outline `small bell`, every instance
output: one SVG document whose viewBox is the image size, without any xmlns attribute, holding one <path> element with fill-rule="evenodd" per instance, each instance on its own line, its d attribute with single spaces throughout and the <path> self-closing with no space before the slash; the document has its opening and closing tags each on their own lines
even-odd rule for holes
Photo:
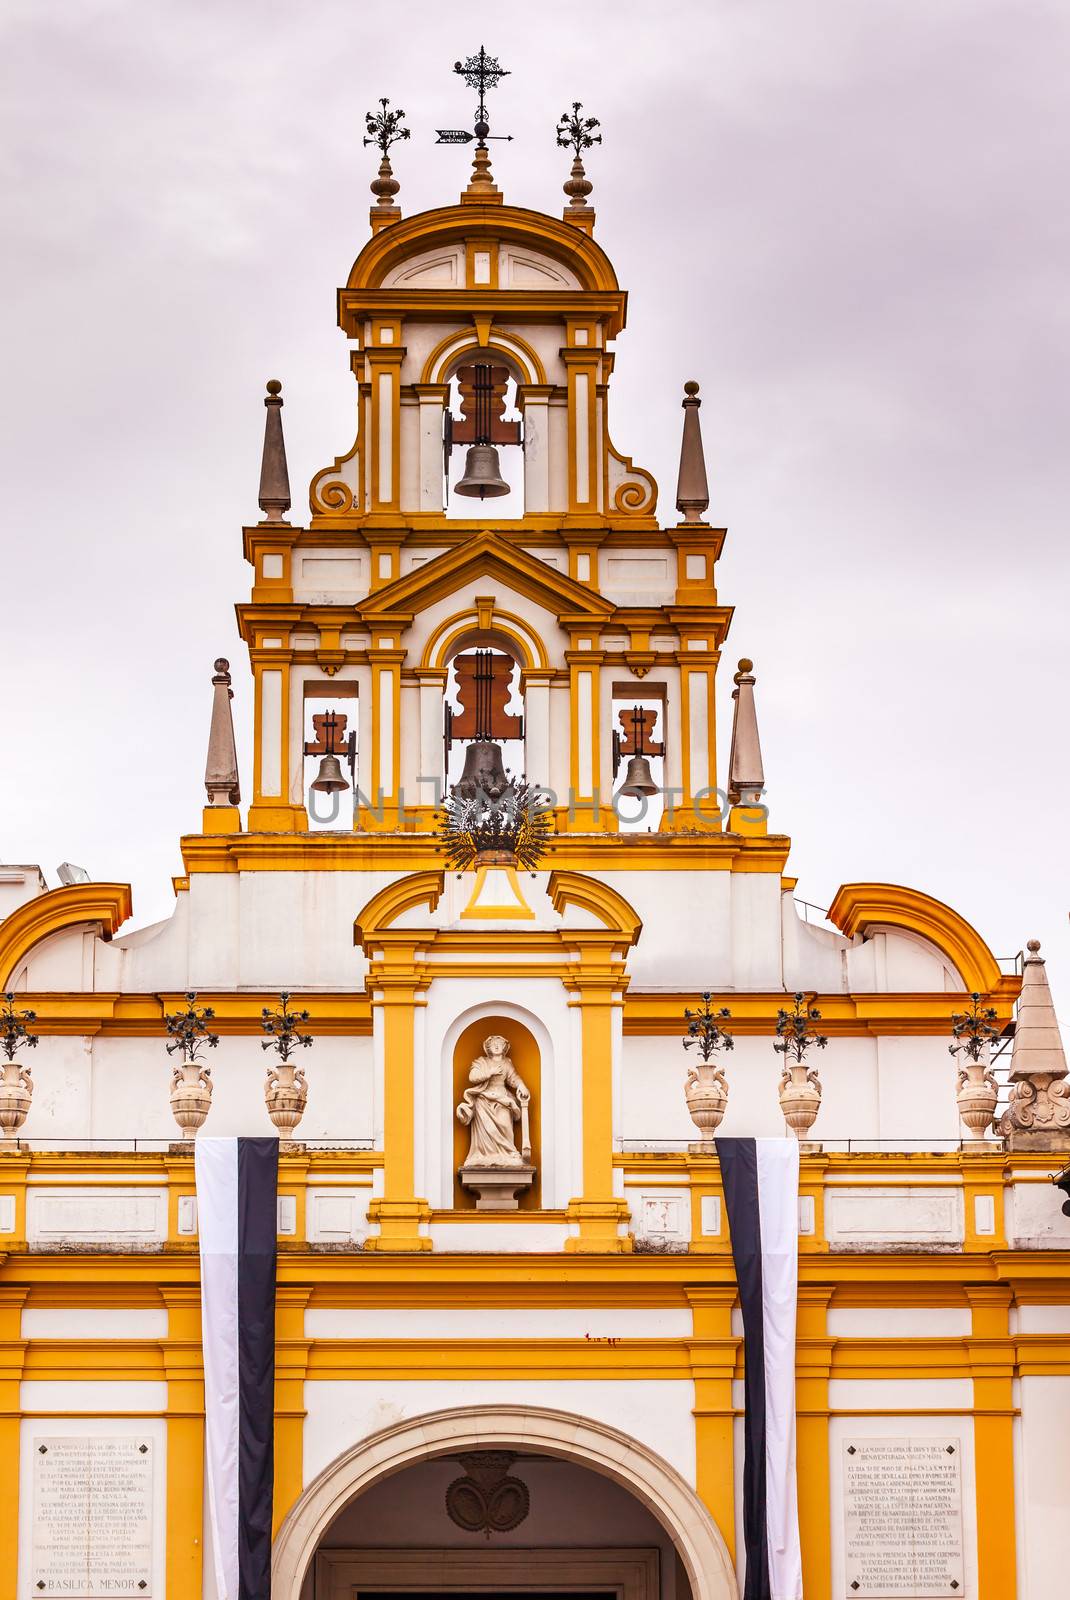
<svg viewBox="0 0 1070 1600">
<path fill-rule="evenodd" d="M 659 793 L 659 787 L 653 780 L 648 758 L 643 755 L 634 755 L 629 760 L 624 783 L 618 793 L 627 796 L 641 798 Z"/>
<path fill-rule="evenodd" d="M 325 754 L 320 761 L 318 772 L 310 787 L 314 791 L 331 794 L 346 790 L 349 786 L 343 774 L 337 754 Z"/>
<path fill-rule="evenodd" d="M 455 493 L 462 496 L 484 498 L 510 494 L 510 485 L 501 478 L 498 454 L 495 446 L 484 443 L 477 443 L 468 448 L 464 474 L 455 486 Z"/>
<path fill-rule="evenodd" d="M 496 742 L 484 740 L 473 740 L 466 749 L 464 766 L 460 779 L 453 787 L 453 793 L 462 799 L 473 800 L 480 796 L 497 801 L 511 785 L 505 770 L 501 748 Z"/>
</svg>

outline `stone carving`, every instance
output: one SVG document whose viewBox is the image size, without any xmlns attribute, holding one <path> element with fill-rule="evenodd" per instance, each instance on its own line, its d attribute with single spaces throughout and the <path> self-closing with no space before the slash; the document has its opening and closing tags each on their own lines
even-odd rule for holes
<svg viewBox="0 0 1070 1600">
<path fill-rule="evenodd" d="M 530 1495 L 527 1485 L 519 1478 L 509 1475 L 509 1469 L 516 1457 L 510 1452 L 472 1452 L 457 1457 L 466 1475 L 453 1481 L 446 1490 L 446 1511 L 456 1525 L 470 1532 L 509 1532 L 525 1520 L 530 1511 Z"/>
<path fill-rule="evenodd" d="M 30 1106 L 34 1086 L 30 1067 L 15 1060 L 17 1051 L 22 1047 L 36 1048 L 38 1036 L 29 1031 L 25 1024 L 36 1022 L 36 1013 L 32 1011 L 19 1011 L 15 1008 L 13 992 L 4 995 L 4 1006 L 0 1013 L 0 1101 L 0 1129 L 5 1140 L 13 1140 L 25 1122 Z"/>
<path fill-rule="evenodd" d="M 192 1138 L 205 1121 L 210 1108 L 213 1088 L 210 1068 L 201 1061 L 184 1061 L 173 1069 L 170 1096 L 171 1109 L 184 1138 Z"/>
<path fill-rule="evenodd" d="M 530 1094 L 512 1064 L 509 1041 L 500 1035 L 490 1035 L 483 1042 L 483 1053 L 471 1063 L 468 1085 L 456 1110 L 457 1119 L 470 1130 L 469 1152 L 460 1172 L 461 1185 L 477 1193 L 477 1209 L 517 1209 L 517 1194 L 531 1185 L 534 1176 L 528 1119 Z M 518 1150 L 513 1125 L 520 1123 L 521 1145 Z"/>
<path fill-rule="evenodd" d="M 828 1042 L 827 1037 L 814 1033 L 809 1024 L 820 1020 L 821 1012 L 809 1005 L 802 993 L 795 993 L 793 1011 L 778 1009 L 773 1049 L 785 1057 L 779 1088 L 779 1098 L 786 1125 L 801 1141 L 813 1125 L 821 1105 L 822 1087 L 816 1068 L 807 1066 L 806 1056 L 812 1047 L 825 1048 Z"/>
<path fill-rule="evenodd" d="M 1028 941 L 1012 1054 L 1010 1104 L 996 1125 L 998 1133 L 1008 1139 L 1010 1149 L 1064 1150 L 1070 1148 L 1070 1086 L 1067 1081 L 1068 1070 L 1060 1032 L 1049 989 L 1039 941 Z"/>
</svg>

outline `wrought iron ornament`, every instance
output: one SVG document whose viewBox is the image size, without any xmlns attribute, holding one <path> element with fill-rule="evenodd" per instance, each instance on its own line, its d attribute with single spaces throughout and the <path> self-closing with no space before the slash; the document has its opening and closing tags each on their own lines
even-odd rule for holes
<svg viewBox="0 0 1070 1600">
<path fill-rule="evenodd" d="M 583 118 L 579 115 L 582 109 L 582 102 L 573 102 L 571 112 L 563 112 L 556 129 L 556 140 L 559 147 L 572 149 L 577 160 L 581 158 L 584 150 L 602 142 L 602 134 L 591 131 L 600 127 L 599 119 L 593 117 Z"/>
<path fill-rule="evenodd" d="M 496 799 L 482 793 L 473 798 L 463 798 L 455 792 L 445 798 L 436 831 L 451 868 L 463 871 L 477 863 L 481 857 L 511 858 L 516 865 L 533 872 L 548 848 L 552 829 L 551 814 L 546 794 L 523 781 L 510 783 Z"/>
<path fill-rule="evenodd" d="M 377 144 L 384 158 L 388 157 L 390 147 L 395 143 L 410 138 L 410 129 L 401 125 L 405 116 L 404 109 L 388 110 L 389 102 L 388 98 L 382 98 L 379 103 L 382 110 L 374 114 L 370 112 L 366 113 L 367 136 L 363 140 L 363 145 Z"/>
<path fill-rule="evenodd" d="M 488 138 L 512 141 L 512 135 L 491 135 L 486 103 L 486 92 L 496 87 L 502 78 L 511 74 L 509 70 L 502 68 L 496 58 L 487 54 L 482 44 L 478 54 L 456 62 L 453 70 L 464 78 L 465 83 L 479 94 L 474 131 L 454 129 L 438 129 L 436 142 L 440 144 L 462 144 L 477 140 L 477 148 L 484 149 Z"/>
</svg>

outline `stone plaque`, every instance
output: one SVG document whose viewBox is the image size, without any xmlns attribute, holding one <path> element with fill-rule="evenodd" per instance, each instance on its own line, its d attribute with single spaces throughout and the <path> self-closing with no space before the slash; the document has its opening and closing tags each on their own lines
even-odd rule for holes
<svg viewBox="0 0 1070 1600">
<path fill-rule="evenodd" d="M 30 1591 L 33 1596 L 63 1596 L 67 1600 L 112 1600 L 119 1596 L 152 1597 L 152 1538 L 153 1440 L 140 1436 L 46 1436 L 34 1440 L 32 1570 Z"/>
<path fill-rule="evenodd" d="M 961 1443 L 956 1437 L 849 1439 L 844 1446 L 845 1600 L 931 1600 L 965 1594 L 962 1524 Z"/>
</svg>

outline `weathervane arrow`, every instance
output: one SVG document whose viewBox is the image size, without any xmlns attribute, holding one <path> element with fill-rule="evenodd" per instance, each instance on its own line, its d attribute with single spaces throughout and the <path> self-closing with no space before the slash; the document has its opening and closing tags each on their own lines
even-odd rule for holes
<svg viewBox="0 0 1070 1600">
<path fill-rule="evenodd" d="M 496 57 L 488 56 L 482 44 L 478 53 L 454 64 L 454 71 L 464 78 L 467 85 L 479 94 L 474 130 L 436 129 L 436 144 L 467 144 L 476 138 L 480 149 L 485 148 L 488 138 L 512 142 L 512 135 L 491 135 L 486 104 L 487 91 L 495 88 L 503 77 L 511 74 L 509 70 L 501 67 Z"/>
</svg>

